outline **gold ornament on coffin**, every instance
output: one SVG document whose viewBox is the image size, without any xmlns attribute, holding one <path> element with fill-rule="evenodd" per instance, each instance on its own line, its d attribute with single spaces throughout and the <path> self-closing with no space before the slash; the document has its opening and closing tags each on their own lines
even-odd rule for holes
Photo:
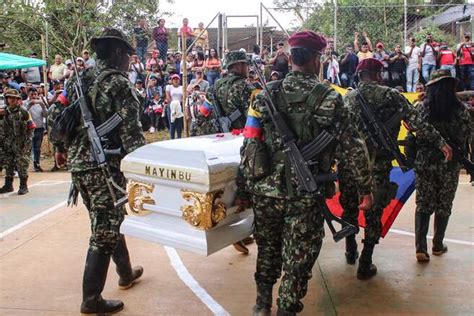
<svg viewBox="0 0 474 316">
<path fill-rule="evenodd" d="M 144 209 L 143 206 L 145 204 L 150 204 L 154 205 L 155 202 L 151 195 L 154 189 L 154 185 L 142 183 L 134 181 L 129 181 L 127 185 L 128 199 L 128 204 L 131 211 L 134 215 L 145 215 L 151 212 Z"/>
<path fill-rule="evenodd" d="M 200 193 L 182 190 L 182 197 L 188 202 L 194 204 L 182 206 L 181 209 L 183 213 L 183 218 L 190 224 L 201 230 L 207 230 L 212 228 L 215 226 L 226 217 L 226 208 L 223 202 L 218 201 L 224 191 L 222 190 L 206 193 Z"/>
</svg>

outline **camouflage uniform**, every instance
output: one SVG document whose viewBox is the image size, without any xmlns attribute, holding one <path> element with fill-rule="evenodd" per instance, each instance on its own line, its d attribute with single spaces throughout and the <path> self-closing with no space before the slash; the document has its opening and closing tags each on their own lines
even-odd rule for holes
<svg viewBox="0 0 474 316">
<path fill-rule="evenodd" d="M 390 182 L 389 174 L 392 167 L 392 158 L 390 154 L 376 148 L 366 134 L 356 90 L 347 93 L 344 97 L 344 102 L 349 111 L 353 113 L 356 120 L 357 129 L 362 132 L 367 145 L 372 166 L 371 171 L 374 182 L 374 205 L 372 210 L 365 212 L 366 224 L 364 242 L 378 244 L 381 232 L 381 217 L 384 209 L 396 194 L 396 184 Z M 374 113 L 388 129 L 393 139 L 397 139 L 400 128 L 400 123 L 403 118 L 413 130 L 422 130 L 430 141 L 439 149 L 444 145 L 444 141 L 436 130 L 419 116 L 414 109 L 400 93 L 394 89 L 379 85 L 374 82 L 361 82 L 358 89 Z M 351 169 L 346 163 L 348 158 L 342 155 L 341 163 L 338 167 L 339 181 L 341 194 L 340 201 L 344 209 L 343 218 L 353 224 L 357 224 L 359 200 L 356 193 L 357 189 L 353 184 L 353 177 Z"/>
<path fill-rule="evenodd" d="M 213 134 L 219 132 L 214 124 L 211 124 L 210 120 L 211 112 L 206 112 L 213 110 L 206 108 L 206 101 L 205 97 L 199 92 L 193 92 L 190 98 L 189 110 L 191 119 L 190 132 L 190 137 L 205 135 Z"/>
<path fill-rule="evenodd" d="M 61 114 L 65 107 L 58 101 L 57 101 L 51 105 L 48 109 L 47 121 L 49 142 L 53 145 L 54 149 L 54 152 L 66 152 L 66 149 L 64 148 L 64 144 L 61 140 L 57 140 L 52 136 L 54 136 L 51 132 L 51 130 L 54 124 L 55 119 Z"/>
<path fill-rule="evenodd" d="M 311 271 L 320 250 L 324 233 L 322 211 L 320 204 L 325 196 L 329 196 L 334 193 L 330 186 L 322 186 L 319 195 L 300 193 L 297 189 L 297 180 L 282 149 L 281 139 L 275 130 L 263 102 L 264 94 L 260 93 L 250 109 L 244 134 L 246 138 L 242 150 L 242 174 L 246 175 L 246 189 L 251 193 L 255 219 L 255 236 L 258 247 L 257 267 L 255 277 L 257 288 L 257 307 L 269 309 L 271 305 L 271 289 L 281 274 L 282 268 L 285 273 L 282 279 L 277 304 L 279 309 L 292 313 L 300 312 L 303 308 L 301 300 L 306 294 L 308 281 L 311 277 Z M 299 148 L 313 140 L 322 130 L 326 130 L 335 137 L 347 153 L 348 163 L 355 171 L 355 180 L 362 195 L 370 192 L 370 179 L 363 141 L 358 136 L 352 125 L 350 115 L 343 106 L 341 96 L 330 88 L 323 86 L 315 75 L 309 75 L 298 72 L 290 72 L 280 85 L 280 96 L 275 96 L 276 106 L 286 119 L 287 124 L 296 134 Z M 245 153 L 253 146 L 263 144 L 269 155 L 268 161 L 261 164 L 270 168 L 266 174 L 255 179 L 249 178 L 245 161 L 250 158 Z M 331 169 L 335 155 L 335 145 L 333 144 L 317 157 L 317 163 L 311 167 L 314 174 L 328 173 Z M 316 85 L 320 88 L 317 94 L 320 100 L 310 99 L 309 94 Z M 287 105 L 281 104 L 282 94 L 288 100 Z M 268 84 L 271 90 L 276 82 L 272 82 Z M 252 121 L 257 123 L 259 129 L 255 129 L 255 125 Z"/>
<path fill-rule="evenodd" d="M 434 212 L 434 232 L 432 253 L 437 256 L 446 252 L 447 248 L 443 243 L 444 237 L 457 187 L 461 165 L 458 161 L 456 156 L 447 163 L 443 154 L 434 147 L 429 136 L 423 131 L 417 131 L 416 136 L 417 152 L 415 162 L 416 186 L 415 238 L 416 248 L 416 257 L 419 262 L 425 262 L 430 260 L 427 250 L 426 236 L 429 228 L 430 217 Z M 421 118 L 430 123 L 443 135 L 449 138 L 447 143 L 466 149 L 471 135 L 474 130 L 473 122 L 467 109 L 461 103 L 457 109 L 453 103 L 453 117 L 442 121 L 431 119 L 429 105 L 421 102 L 416 109 Z M 451 80 L 453 90 L 457 79 L 451 77 L 449 70 L 436 70 L 427 84 L 428 89 L 447 89 L 448 85 L 440 87 L 434 84 L 442 80 Z"/>
<path fill-rule="evenodd" d="M 81 128 L 76 135 L 68 145 L 68 167 L 72 174 L 72 180 L 80 192 L 84 203 L 88 208 L 90 214 L 92 235 L 90 241 L 90 248 L 106 253 L 112 253 L 120 236 L 119 227 L 124 218 L 125 211 L 124 207 L 114 208 L 112 198 L 106 189 L 105 177 L 92 158 L 90 143 L 86 132 Z M 119 113 L 123 120 L 120 126 L 112 131 L 111 139 L 114 144 L 111 148 L 122 146 L 124 153 L 129 153 L 141 146 L 145 143 L 139 119 L 139 111 L 142 107 L 134 88 L 125 73 L 112 73 L 97 84 L 96 80 L 100 74 L 110 70 L 103 61 L 99 60 L 95 68 L 87 69 L 83 75 L 83 81 L 90 84 L 89 90 L 84 92 L 90 101 L 96 92 L 95 103 L 92 107 L 96 126 L 104 122 L 115 113 Z M 108 157 L 108 163 L 112 172 L 115 176 L 117 182 L 125 189 L 125 179 L 120 170 L 121 157 Z M 74 96 L 74 91 L 68 91 L 68 95 Z M 123 194 L 117 192 L 119 197 Z"/>
<path fill-rule="evenodd" d="M 6 140 L 5 127 L 5 115 L 0 115 L 0 172 L 2 171 L 4 167 L 5 155 L 5 144 Z"/>
<path fill-rule="evenodd" d="M 220 105 L 223 116 L 228 116 L 237 109 L 241 112 L 241 117 L 232 123 L 231 128 L 234 129 L 243 129 L 245 125 L 245 120 L 252 93 L 255 89 L 254 86 L 247 83 L 247 78 L 241 76 L 234 73 L 230 70 L 229 74 L 225 77 L 216 81 L 214 85 L 207 93 L 207 99 L 214 103 L 214 107 Z M 246 56 L 244 53 L 238 52 L 229 52 L 226 57 L 226 68 L 228 68 L 234 64 L 239 63 L 247 63 Z M 210 114 L 209 120 L 213 117 Z M 206 127 L 207 130 L 212 127 Z"/>
</svg>

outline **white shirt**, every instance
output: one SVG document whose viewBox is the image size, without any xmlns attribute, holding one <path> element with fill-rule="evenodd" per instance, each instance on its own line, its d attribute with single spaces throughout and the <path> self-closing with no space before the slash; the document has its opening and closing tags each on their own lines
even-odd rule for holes
<svg viewBox="0 0 474 316">
<path fill-rule="evenodd" d="M 436 56 L 435 58 L 433 47 L 425 44 L 421 45 L 420 50 L 420 56 L 423 52 L 424 49 L 424 57 L 422 57 L 422 65 L 436 65 Z M 426 49 L 424 48 L 426 45 Z"/>
<path fill-rule="evenodd" d="M 417 68 L 418 66 L 418 60 L 420 52 L 420 48 L 416 46 L 415 46 L 409 59 L 408 66 L 408 68 Z M 410 46 L 406 46 L 405 51 L 406 55 L 407 54 L 410 52 L 411 48 Z"/>
<path fill-rule="evenodd" d="M 180 118 L 184 116 L 183 112 L 182 111 L 181 104 L 179 101 L 175 100 L 171 102 L 169 106 L 170 106 L 170 111 L 171 123 L 172 123 L 178 118 Z"/>
<path fill-rule="evenodd" d="M 172 85 L 167 85 L 166 88 L 166 92 L 168 92 L 169 93 L 171 97 L 171 101 L 177 101 L 181 102 L 183 97 L 183 88 L 181 85 L 177 87 L 175 87 Z"/>
</svg>

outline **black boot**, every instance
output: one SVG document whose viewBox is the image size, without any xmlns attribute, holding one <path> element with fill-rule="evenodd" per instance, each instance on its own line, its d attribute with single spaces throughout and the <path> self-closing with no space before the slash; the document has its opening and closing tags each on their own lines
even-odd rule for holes
<svg viewBox="0 0 474 316">
<path fill-rule="evenodd" d="M 6 177 L 5 179 L 5 183 L 3 187 L 1 188 L 0 189 L 0 194 L 3 193 L 13 192 L 14 191 L 13 186 L 13 178 L 11 177 Z"/>
<path fill-rule="evenodd" d="M 29 192 L 28 190 L 27 183 L 28 177 L 21 177 L 20 180 L 20 185 L 18 193 L 18 195 L 23 195 L 28 193 Z"/>
<path fill-rule="evenodd" d="M 445 233 L 449 219 L 449 216 L 440 216 L 437 214 L 435 214 L 434 225 L 434 232 L 432 252 L 433 254 L 438 256 L 443 254 L 447 252 L 448 250 L 447 246 L 443 245 L 443 241 L 445 234 Z"/>
<path fill-rule="evenodd" d="M 279 309 L 278 308 L 276 315 L 279 316 L 296 316 L 296 312 L 290 312 Z"/>
<path fill-rule="evenodd" d="M 417 212 L 415 214 L 415 232 L 416 254 L 416 258 L 418 262 L 428 262 L 430 259 L 427 249 L 427 241 L 426 237 L 428 232 L 430 219 L 430 214 Z"/>
<path fill-rule="evenodd" d="M 40 165 L 39 162 L 34 162 L 33 167 L 35 172 L 43 172 L 43 170 Z"/>
<path fill-rule="evenodd" d="M 125 237 L 121 236 L 117 243 L 117 245 L 112 255 L 112 259 L 116 265 L 116 270 L 120 278 L 119 279 L 118 284 L 120 289 L 125 290 L 132 287 L 135 281 L 141 277 L 143 273 L 143 267 L 137 266 L 132 269 L 130 261 L 129 253 L 126 244 Z"/>
<path fill-rule="evenodd" d="M 375 245 L 372 243 L 364 242 L 364 246 L 359 260 L 359 264 L 357 272 L 357 278 L 360 280 L 370 279 L 372 277 L 377 274 L 377 268 L 372 262 L 372 256 L 374 248 Z"/>
<path fill-rule="evenodd" d="M 112 314 L 121 311 L 124 306 L 123 302 L 119 300 L 104 300 L 101 295 L 106 281 L 107 273 L 110 260 L 110 255 L 104 254 L 97 251 L 88 250 L 84 273 L 83 284 L 83 301 L 81 305 L 81 313 L 86 314 L 104 314 L 108 313 Z"/>
<path fill-rule="evenodd" d="M 346 238 L 346 250 L 345 254 L 346 260 L 347 263 L 352 265 L 355 264 L 357 257 L 358 259 L 359 254 L 357 250 L 357 242 L 354 234 L 347 237 Z"/>
<path fill-rule="evenodd" d="M 273 298 L 272 300 L 273 284 L 268 284 L 262 283 L 257 285 L 257 295 L 256 304 L 253 308 L 252 316 L 270 316 Z"/>
</svg>

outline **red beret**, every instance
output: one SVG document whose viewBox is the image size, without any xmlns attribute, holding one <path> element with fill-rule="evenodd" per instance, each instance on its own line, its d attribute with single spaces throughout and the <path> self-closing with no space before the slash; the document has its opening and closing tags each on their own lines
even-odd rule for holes
<svg viewBox="0 0 474 316">
<path fill-rule="evenodd" d="M 291 48 L 304 48 L 314 53 L 320 53 L 326 47 L 327 43 L 326 39 L 322 36 L 312 31 L 302 31 L 293 34 L 288 40 L 288 42 Z"/>
<path fill-rule="evenodd" d="M 380 72 L 384 65 L 378 60 L 374 58 L 366 58 L 366 59 L 361 60 L 356 69 L 356 72 L 368 71 L 369 72 Z"/>
</svg>

